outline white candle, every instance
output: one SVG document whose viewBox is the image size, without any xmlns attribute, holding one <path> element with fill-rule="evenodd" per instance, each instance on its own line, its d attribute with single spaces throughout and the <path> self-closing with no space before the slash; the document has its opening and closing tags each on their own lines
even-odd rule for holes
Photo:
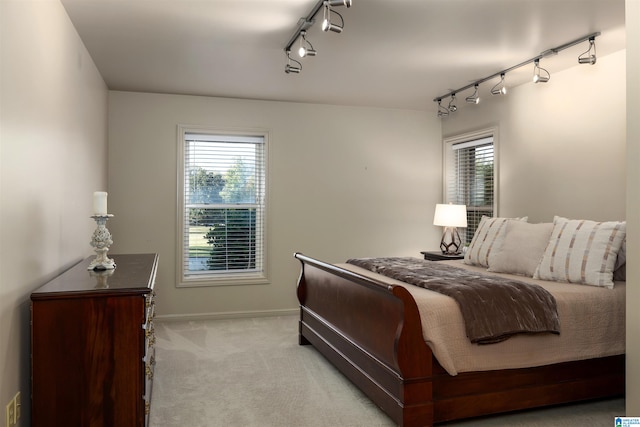
<svg viewBox="0 0 640 427">
<path fill-rule="evenodd" d="M 107 192 L 94 192 L 93 197 L 93 207 L 95 215 L 107 215 Z"/>
</svg>

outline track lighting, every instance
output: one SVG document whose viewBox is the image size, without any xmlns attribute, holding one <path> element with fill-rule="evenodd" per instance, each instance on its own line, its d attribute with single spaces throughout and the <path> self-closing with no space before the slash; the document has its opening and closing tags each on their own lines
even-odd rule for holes
<svg viewBox="0 0 640 427">
<path fill-rule="evenodd" d="M 331 9 L 331 3 L 337 0 L 330 1 L 324 1 L 324 11 L 322 27 L 322 31 L 332 31 L 340 34 L 343 30 L 344 25 L 344 21 L 341 15 L 337 12 Z M 341 23 L 339 24 L 331 22 L 332 13 L 336 15 L 340 18 Z M 339 0 L 338 4 L 343 4 L 343 2 Z M 346 5 L 346 0 L 344 2 Z M 351 4 L 349 1 L 349 5 Z"/>
<path fill-rule="evenodd" d="M 306 38 L 306 31 L 313 26 L 316 21 L 316 17 L 322 8 L 324 11 L 324 19 L 322 25 L 322 31 L 342 32 L 344 25 L 344 20 L 341 14 L 331 9 L 331 7 L 339 7 L 343 6 L 349 9 L 352 5 L 352 0 L 318 0 L 306 17 L 300 18 L 297 26 L 293 34 L 284 48 L 288 60 L 285 69 L 285 73 L 301 73 L 302 67 L 300 62 L 291 58 L 290 53 L 295 43 L 299 42 L 298 54 L 302 58 L 308 56 L 316 56 L 317 52 Z M 331 22 L 333 14 L 339 17 L 339 22 Z M 336 17 L 334 20 L 338 21 Z"/>
<path fill-rule="evenodd" d="M 456 112 L 458 108 L 457 107 L 455 104 L 456 96 L 454 92 L 451 96 L 451 98 L 447 108 L 451 112 Z"/>
<path fill-rule="evenodd" d="M 578 60 L 579 64 L 587 64 L 594 65 L 596 62 L 596 56 L 595 37 L 589 37 L 589 46 L 588 50 L 579 55 Z M 591 52 L 592 50 L 593 48 L 593 52 Z"/>
<path fill-rule="evenodd" d="M 536 83 L 545 83 L 549 81 L 550 79 L 550 73 L 545 69 L 540 67 L 539 64 L 539 59 L 535 59 L 534 62 L 534 69 L 533 82 Z"/>
<path fill-rule="evenodd" d="M 290 55 L 290 51 L 286 51 L 286 56 L 287 54 L 288 61 L 285 67 L 285 73 L 289 74 L 290 73 L 300 73 L 302 69 L 302 64 L 298 61 L 294 59 L 292 59 Z M 295 64 L 291 64 L 292 60 Z"/>
<path fill-rule="evenodd" d="M 536 56 L 513 66 L 502 70 L 483 78 L 478 79 L 467 85 L 453 90 L 443 95 L 434 98 L 433 101 L 437 102 L 448 97 L 452 98 L 450 104 L 455 108 L 453 101 L 455 94 L 474 87 L 475 91 L 472 95 L 465 98 L 466 102 L 475 104 L 479 104 L 478 86 L 483 83 L 500 76 L 500 82 L 491 89 L 491 93 L 495 95 L 506 94 L 505 75 L 507 73 L 524 66 L 534 63 L 534 74 L 533 81 L 536 83 L 540 82 L 544 83 L 550 81 L 550 73 L 539 65 L 540 59 L 557 54 L 561 51 L 588 40 L 589 42 L 589 49 L 578 57 L 579 64 L 595 64 L 596 60 L 595 38 L 601 35 L 600 31 L 582 37 L 556 47 L 543 51 Z M 456 111 L 450 109 L 448 111 Z"/>
<path fill-rule="evenodd" d="M 474 87 L 475 89 L 473 94 L 465 98 L 466 102 L 470 103 L 477 104 L 481 101 L 480 100 L 478 93 L 478 84 L 475 84 Z"/>
<path fill-rule="evenodd" d="M 491 90 L 491 94 L 494 95 L 504 95 L 507 93 L 507 89 L 505 85 L 504 79 L 505 77 L 505 73 L 501 73 L 501 79 Z"/>
<path fill-rule="evenodd" d="M 301 58 L 307 56 L 315 56 L 317 55 L 317 51 L 313 48 L 312 44 L 306 39 L 306 31 L 302 31 L 301 34 L 300 43 L 300 47 L 298 51 L 298 53 Z"/>
<path fill-rule="evenodd" d="M 449 110 L 443 106 L 441 104 L 441 99 L 438 99 L 438 108 L 437 117 L 441 118 L 446 117 L 449 115 Z"/>
</svg>

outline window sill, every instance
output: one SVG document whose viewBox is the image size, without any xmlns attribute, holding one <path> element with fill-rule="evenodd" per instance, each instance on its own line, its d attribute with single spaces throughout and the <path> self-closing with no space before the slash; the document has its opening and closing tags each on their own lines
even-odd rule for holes
<svg viewBox="0 0 640 427">
<path fill-rule="evenodd" d="M 175 287 L 179 288 L 206 287 L 229 286 L 260 285 L 270 284 L 269 279 L 263 274 L 238 274 L 236 275 L 225 275 L 218 277 L 213 277 L 209 275 L 203 277 L 187 278 L 180 279 Z"/>
</svg>

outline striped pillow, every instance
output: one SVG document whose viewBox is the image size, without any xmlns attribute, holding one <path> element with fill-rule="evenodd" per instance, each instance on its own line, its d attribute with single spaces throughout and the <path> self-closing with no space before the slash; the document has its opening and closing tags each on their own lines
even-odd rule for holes
<svg viewBox="0 0 640 427">
<path fill-rule="evenodd" d="M 465 253 L 464 260 L 465 264 L 488 267 L 489 263 L 489 255 L 501 245 L 504 238 L 507 221 L 512 220 L 528 221 L 528 217 L 516 218 L 495 218 L 482 216 L 481 220 L 471 241 Z"/>
<path fill-rule="evenodd" d="M 539 279 L 583 284 L 609 288 L 613 288 L 613 272 L 618 254 L 626 234 L 626 222 L 597 222 L 586 220 L 572 220 L 555 216 L 554 221 L 554 226 L 549 242 L 542 259 L 536 270 L 534 277 Z"/>
</svg>

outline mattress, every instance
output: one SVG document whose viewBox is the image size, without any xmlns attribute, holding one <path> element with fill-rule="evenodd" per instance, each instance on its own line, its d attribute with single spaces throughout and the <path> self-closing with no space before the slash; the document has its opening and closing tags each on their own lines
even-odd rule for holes
<svg viewBox="0 0 640 427">
<path fill-rule="evenodd" d="M 528 277 L 497 273 L 492 274 L 542 286 L 555 297 L 560 321 L 560 334 L 518 335 L 500 343 L 484 345 L 472 344 L 466 335 L 462 315 L 455 301 L 450 297 L 380 275 L 350 264 L 339 264 L 340 267 L 385 283 L 403 286 L 410 292 L 417 304 L 420 315 L 424 339 L 441 366 L 452 376 L 464 372 L 522 368 L 617 355 L 625 353 L 625 282 L 615 282 L 614 288 L 610 289 L 584 285 L 537 280 Z M 486 268 L 467 265 L 460 260 L 442 262 L 486 274 Z"/>
</svg>

